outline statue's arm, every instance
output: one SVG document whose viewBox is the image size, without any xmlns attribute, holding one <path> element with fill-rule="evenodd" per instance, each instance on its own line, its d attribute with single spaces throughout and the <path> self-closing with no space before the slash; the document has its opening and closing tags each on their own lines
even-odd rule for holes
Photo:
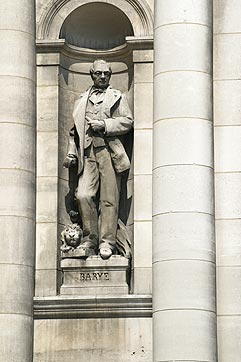
<svg viewBox="0 0 241 362">
<path fill-rule="evenodd" d="M 128 132 L 133 126 L 133 122 L 134 122 L 131 110 L 130 110 L 126 97 L 122 93 L 122 95 L 116 108 L 116 109 L 113 114 L 112 118 L 110 118 L 104 119 L 105 127 L 105 133 L 107 136 L 111 136 L 122 135 Z"/>
<path fill-rule="evenodd" d="M 70 131 L 69 134 L 68 152 L 63 164 L 64 167 L 67 168 L 73 167 L 77 165 L 78 155 L 77 147 L 76 143 L 77 133 L 75 126 L 73 126 Z"/>
</svg>

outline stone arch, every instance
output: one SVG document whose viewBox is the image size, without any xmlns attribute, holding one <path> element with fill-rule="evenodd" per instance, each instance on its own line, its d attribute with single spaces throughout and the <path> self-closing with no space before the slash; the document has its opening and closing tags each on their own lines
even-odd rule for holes
<svg viewBox="0 0 241 362">
<path fill-rule="evenodd" d="M 37 39 L 54 40 L 59 39 L 59 35 L 63 24 L 66 18 L 75 10 L 81 6 L 91 3 L 106 3 L 114 6 L 122 11 L 126 15 L 133 27 L 134 37 L 141 37 L 153 34 L 153 17 L 151 9 L 145 0 L 81 0 L 56 0 L 55 2 L 51 2 L 47 8 L 42 14 L 37 29 Z"/>
<path fill-rule="evenodd" d="M 96 3 L 90 2 L 90 3 L 83 5 L 72 12 L 65 20 L 61 29 L 60 38 L 65 39 L 67 43 L 81 48 L 85 48 L 97 50 L 109 50 L 126 43 L 125 36 L 133 36 L 133 30 L 132 25 L 126 15 L 118 8 L 108 3 L 100 2 Z"/>
</svg>

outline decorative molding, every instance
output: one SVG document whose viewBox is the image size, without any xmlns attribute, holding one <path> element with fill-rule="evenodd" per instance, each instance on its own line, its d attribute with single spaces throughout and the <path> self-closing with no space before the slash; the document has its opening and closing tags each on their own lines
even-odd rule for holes
<svg viewBox="0 0 241 362">
<path fill-rule="evenodd" d="M 37 29 L 37 39 L 46 39 L 51 38 L 58 39 L 59 37 L 60 30 L 65 20 L 70 13 L 79 7 L 92 2 L 102 2 L 102 0 L 57 0 L 50 3 L 41 15 L 39 23 Z M 109 0 L 107 1 L 103 1 L 115 6 L 121 10 L 129 19 L 134 29 L 135 35 L 148 35 L 153 34 L 153 14 L 151 9 L 149 5 L 146 0 Z M 139 20 L 137 25 L 134 21 L 135 15 L 133 14 L 137 15 Z M 126 7 L 128 3 L 131 8 L 126 12 Z M 132 11 L 129 10 L 132 8 Z M 141 30 L 141 34 L 139 33 Z"/>
<path fill-rule="evenodd" d="M 133 295 L 119 296 L 115 295 L 109 296 L 94 296 L 82 297 L 66 296 L 44 297 L 34 297 L 34 319 L 55 319 L 78 318 L 152 318 L 152 297 L 149 295 Z"/>
<path fill-rule="evenodd" d="M 153 49 L 153 46 L 154 40 L 152 35 L 148 35 L 150 36 L 144 36 L 140 37 L 130 36 L 126 37 L 127 46 L 128 44 L 133 50 L 146 49 Z"/>
<path fill-rule="evenodd" d="M 66 44 L 64 39 L 58 39 L 56 40 L 37 40 L 36 43 L 36 49 L 37 53 L 56 53 L 61 52 L 61 51 L 65 45 Z"/>
<path fill-rule="evenodd" d="M 133 49 L 153 49 L 153 42 L 154 40 L 152 35 L 150 36 L 138 36 L 140 37 L 132 36 L 126 36 L 126 44 L 124 44 L 114 48 L 106 50 L 97 50 L 86 48 L 82 48 L 69 44 L 63 39 L 55 39 L 57 40 L 45 39 L 37 40 L 36 43 L 37 48 L 37 52 L 59 52 L 63 49 L 70 53 L 75 54 L 84 53 L 93 55 L 97 53 L 97 57 L 100 55 L 109 54 L 126 51 L 129 45 Z"/>
<path fill-rule="evenodd" d="M 80 59 L 85 58 L 89 58 L 90 60 L 97 59 L 103 57 L 109 57 L 118 58 L 130 55 L 132 48 L 127 43 L 125 44 L 109 50 L 99 50 L 99 51 L 91 49 L 86 48 L 82 48 L 68 44 L 64 39 L 52 40 L 37 40 L 36 45 L 37 53 L 61 53 L 68 56 L 72 58 Z"/>
</svg>

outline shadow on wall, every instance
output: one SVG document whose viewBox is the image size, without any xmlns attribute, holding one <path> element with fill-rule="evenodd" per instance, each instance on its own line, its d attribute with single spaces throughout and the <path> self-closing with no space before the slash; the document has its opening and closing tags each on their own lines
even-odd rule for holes
<svg viewBox="0 0 241 362">
<path fill-rule="evenodd" d="M 64 38 L 69 44 L 83 48 L 87 48 L 97 50 L 108 50 L 121 45 L 125 43 L 125 37 L 133 35 L 133 28 L 128 18 L 123 12 L 113 5 L 102 3 L 90 3 L 80 7 L 71 13 L 66 19 L 61 29 L 60 38 Z"/>
</svg>

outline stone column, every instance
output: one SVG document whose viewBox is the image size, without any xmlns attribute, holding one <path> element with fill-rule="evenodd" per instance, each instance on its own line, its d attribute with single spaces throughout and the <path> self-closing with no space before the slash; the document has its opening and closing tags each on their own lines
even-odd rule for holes
<svg viewBox="0 0 241 362">
<path fill-rule="evenodd" d="M 0 62 L 0 132 L 1 136 L 0 151 L 0 226 L 1 233 L 0 274 L 1 285 L 0 290 L 0 348 L 2 361 L 32 362 L 33 321 L 32 308 L 34 277 L 35 214 L 35 31 L 34 0 L 28 0 L 0 1 L 0 47 L 1 51 Z"/>
<path fill-rule="evenodd" d="M 216 361 L 216 322 L 215 299 L 215 261 L 213 189 L 212 86 L 212 0 L 185 0 L 181 1 L 171 0 L 156 0 L 155 4 L 154 115 L 154 134 L 153 191 L 153 310 L 154 334 L 154 361 Z"/>
<path fill-rule="evenodd" d="M 241 119 L 240 115 L 241 105 L 241 25 L 240 21 L 241 13 L 241 5 L 240 1 L 229 0 L 224 2 L 215 0 L 214 5 L 214 108 L 215 142 L 215 160 L 216 226 L 217 258 L 217 292 L 218 352 L 219 362 L 240 362 L 241 348 L 240 340 L 241 330 L 241 252 Z"/>
</svg>

